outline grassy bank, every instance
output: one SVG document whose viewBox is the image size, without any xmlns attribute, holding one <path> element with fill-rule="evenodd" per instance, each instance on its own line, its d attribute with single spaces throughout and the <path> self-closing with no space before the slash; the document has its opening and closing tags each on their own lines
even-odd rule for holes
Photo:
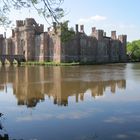
<svg viewBox="0 0 140 140">
<path fill-rule="evenodd" d="M 77 62 L 67 63 L 63 63 L 49 62 L 35 62 L 29 61 L 27 62 L 21 62 L 21 65 L 41 65 L 54 66 L 69 66 L 78 65 L 81 63 Z"/>
</svg>

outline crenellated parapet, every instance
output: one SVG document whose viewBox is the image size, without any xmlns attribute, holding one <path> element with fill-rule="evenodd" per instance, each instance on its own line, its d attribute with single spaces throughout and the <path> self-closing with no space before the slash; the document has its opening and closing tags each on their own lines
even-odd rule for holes
<svg viewBox="0 0 140 140">
<path fill-rule="evenodd" d="M 118 38 L 122 44 L 123 43 L 126 44 L 127 42 L 127 35 L 119 35 Z"/>
<path fill-rule="evenodd" d="M 104 31 L 100 29 L 97 30 L 96 27 L 92 27 L 92 31 L 91 36 L 95 37 L 97 40 L 102 40 L 104 35 Z"/>
<path fill-rule="evenodd" d="M 36 34 L 40 34 L 44 32 L 44 25 L 42 24 L 37 24 L 35 20 L 32 18 L 27 18 L 24 20 L 18 20 L 16 21 L 16 25 L 15 32 L 27 30 L 35 30 Z"/>
<path fill-rule="evenodd" d="M 17 28 L 20 27 L 24 26 L 24 20 L 17 20 L 16 22 L 16 26 Z"/>
</svg>

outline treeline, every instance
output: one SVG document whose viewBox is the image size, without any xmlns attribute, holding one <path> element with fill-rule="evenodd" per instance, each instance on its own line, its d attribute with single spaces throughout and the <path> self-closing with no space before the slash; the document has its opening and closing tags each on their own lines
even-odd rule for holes
<svg viewBox="0 0 140 140">
<path fill-rule="evenodd" d="M 128 56 L 131 61 L 140 61 L 140 40 L 134 40 L 136 41 L 128 42 L 127 45 L 127 52 Z"/>
</svg>

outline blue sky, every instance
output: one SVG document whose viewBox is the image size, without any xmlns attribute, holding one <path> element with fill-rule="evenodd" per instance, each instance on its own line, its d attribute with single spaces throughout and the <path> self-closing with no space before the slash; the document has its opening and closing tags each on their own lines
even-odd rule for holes
<svg viewBox="0 0 140 140">
<path fill-rule="evenodd" d="M 69 12 L 68 16 L 64 18 L 69 18 L 70 22 L 71 20 L 70 24 L 74 26 L 74 23 L 80 23 L 85 25 L 85 32 L 90 33 L 91 31 L 91 27 L 95 26 L 96 27 L 99 29 L 104 29 L 107 33 L 108 36 L 110 36 L 111 29 L 112 30 L 116 30 L 117 32 L 117 34 L 127 34 L 128 36 L 128 40 L 131 41 L 136 39 L 140 39 L 140 20 L 139 15 L 140 11 L 139 10 L 140 0 L 85 0 L 65 0 L 64 6 Z"/>
<path fill-rule="evenodd" d="M 139 15 L 140 11 L 139 10 L 140 0 L 64 0 L 64 2 L 62 6 L 66 12 L 67 13 L 65 17 L 61 20 L 69 20 L 69 26 L 71 27 L 75 27 L 75 24 L 84 24 L 86 34 L 90 34 L 91 33 L 91 29 L 92 27 L 96 27 L 98 29 L 103 29 L 106 33 L 107 31 L 107 36 L 110 36 L 110 32 L 113 30 L 117 30 L 117 35 L 123 34 L 127 34 L 128 36 L 128 41 L 130 41 L 140 39 L 140 20 Z M 49 26 L 44 19 L 38 16 L 34 9 L 27 10 L 23 9 L 18 12 L 15 11 L 11 12 L 10 17 L 13 21 L 14 24 L 16 19 L 20 19 L 24 20 L 27 17 L 31 17 L 35 18 L 38 23 L 45 24 L 45 30 Z"/>
</svg>

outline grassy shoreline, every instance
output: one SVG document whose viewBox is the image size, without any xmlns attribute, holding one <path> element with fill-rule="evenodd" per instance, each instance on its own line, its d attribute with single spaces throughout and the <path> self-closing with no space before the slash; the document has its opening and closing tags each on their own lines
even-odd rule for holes
<svg viewBox="0 0 140 140">
<path fill-rule="evenodd" d="M 108 63 L 82 63 L 78 62 L 66 63 L 60 63 L 56 62 L 58 63 L 54 62 L 42 62 L 32 61 L 28 61 L 26 62 L 22 62 L 18 64 L 19 63 L 14 62 L 13 64 L 8 63 L 3 64 L 5 65 L 13 65 L 28 66 L 42 66 L 40 65 L 45 66 L 74 66 L 78 65 L 76 66 L 81 65 L 100 65 L 113 64 L 126 63 L 124 64 L 129 63 L 140 63 L 140 61 L 134 61 L 122 62 Z M 1 63 L 0 62 L 0 66 L 4 65 Z"/>
<path fill-rule="evenodd" d="M 80 65 L 80 63 L 78 62 L 67 63 L 63 63 L 49 62 L 37 62 L 29 61 L 27 62 L 21 62 L 21 64 L 22 66 L 27 65 L 40 65 L 53 66 L 67 66 Z"/>
</svg>

